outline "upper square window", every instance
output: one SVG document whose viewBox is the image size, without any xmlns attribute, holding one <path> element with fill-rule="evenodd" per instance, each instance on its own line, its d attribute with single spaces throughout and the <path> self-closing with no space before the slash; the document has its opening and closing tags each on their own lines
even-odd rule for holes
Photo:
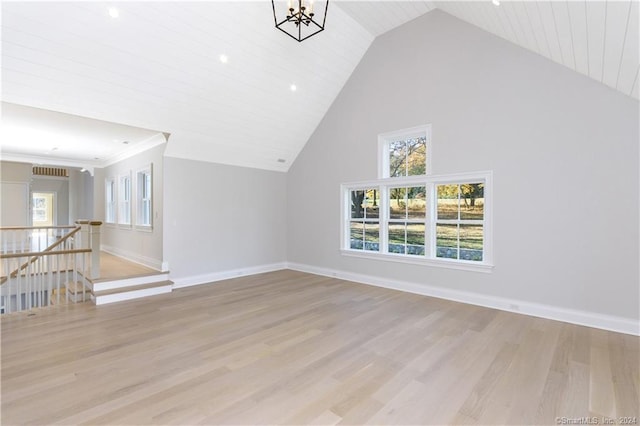
<svg viewBox="0 0 640 426">
<path fill-rule="evenodd" d="M 425 125 L 399 131 L 382 134 L 378 136 L 379 146 L 379 178 L 388 178 L 414 176 L 419 176 L 431 174 L 430 160 L 431 156 L 431 130 L 430 125 Z"/>
</svg>

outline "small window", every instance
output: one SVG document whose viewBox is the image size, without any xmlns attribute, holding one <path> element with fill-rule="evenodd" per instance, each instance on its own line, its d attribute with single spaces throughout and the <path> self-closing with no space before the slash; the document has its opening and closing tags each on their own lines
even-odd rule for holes
<svg viewBox="0 0 640 426">
<path fill-rule="evenodd" d="M 118 223 L 125 225 L 131 225 L 131 179 L 130 175 L 120 177 L 120 182 L 119 192 L 120 196 L 119 201 L 119 206 Z"/>
<path fill-rule="evenodd" d="M 142 170 L 137 173 L 137 220 L 136 224 L 139 226 L 148 227 L 152 227 L 152 171 L 150 166 L 149 168 Z"/>
<path fill-rule="evenodd" d="M 116 184 L 114 178 L 107 178 L 105 181 L 105 223 L 116 223 Z"/>
<path fill-rule="evenodd" d="M 430 125 L 417 127 L 379 135 L 379 178 L 388 178 L 426 175 L 431 173 L 430 166 L 431 149 L 430 148 Z"/>
</svg>

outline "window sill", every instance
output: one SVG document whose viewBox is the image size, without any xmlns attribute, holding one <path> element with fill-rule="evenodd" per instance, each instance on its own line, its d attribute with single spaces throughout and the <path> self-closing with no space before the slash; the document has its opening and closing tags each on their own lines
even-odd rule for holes
<svg viewBox="0 0 640 426">
<path fill-rule="evenodd" d="M 467 261 L 440 259 L 431 259 L 415 256 L 397 255 L 385 253 L 359 251 L 346 249 L 341 249 L 341 254 L 345 256 L 355 257 L 376 260 L 381 260 L 409 264 L 438 267 L 452 269 L 479 272 L 488 273 L 492 273 L 494 265 L 483 263 Z"/>
<path fill-rule="evenodd" d="M 153 226 L 149 225 L 136 225 L 135 228 L 138 231 L 145 232 L 149 232 L 149 233 L 153 232 Z"/>
</svg>

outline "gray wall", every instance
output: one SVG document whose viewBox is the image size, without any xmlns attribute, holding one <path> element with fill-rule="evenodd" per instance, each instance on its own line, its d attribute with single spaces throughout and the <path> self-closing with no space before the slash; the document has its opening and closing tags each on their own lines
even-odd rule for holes
<svg viewBox="0 0 640 426">
<path fill-rule="evenodd" d="M 82 172 L 75 169 L 69 169 L 69 220 L 72 224 L 81 219 L 94 219 L 93 208 L 93 189 L 93 177 L 88 171 Z"/>
<path fill-rule="evenodd" d="M 30 207 L 30 190 L 32 171 L 32 164 L 2 161 L 0 161 L 0 226 L 31 226 Z"/>
<path fill-rule="evenodd" d="M 376 39 L 290 170 L 287 176 L 288 233 L 287 261 L 403 281 L 578 310 L 637 319 L 639 302 L 638 195 L 638 102 L 574 72 L 436 10 Z M 346 257 L 339 255 L 340 183 L 377 178 L 377 134 L 427 123 L 433 124 L 433 167 L 435 174 L 482 170 L 494 170 L 494 272 L 487 274 Z"/>
<path fill-rule="evenodd" d="M 135 228 L 135 206 L 132 215 L 133 226 L 129 227 L 110 224 L 102 226 L 101 244 L 117 255 L 128 257 L 132 260 L 160 269 L 163 259 L 163 176 L 164 172 L 163 161 L 163 155 L 166 143 L 101 169 L 97 168 L 94 174 L 94 219 L 105 220 L 105 177 L 117 177 L 132 171 L 132 193 L 135 197 L 136 180 L 135 173 L 152 163 L 153 169 L 152 191 L 153 195 L 153 226 L 151 230 L 140 230 Z M 131 201 L 135 205 L 135 198 Z"/>
<path fill-rule="evenodd" d="M 283 173 L 165 157 L 165 196 L 169 201 L 165 206 L 165 257 L 169 263 L 172 279 L 177 279 L 281 262 L 286 261 L 286 175 Z"/>
</svg>

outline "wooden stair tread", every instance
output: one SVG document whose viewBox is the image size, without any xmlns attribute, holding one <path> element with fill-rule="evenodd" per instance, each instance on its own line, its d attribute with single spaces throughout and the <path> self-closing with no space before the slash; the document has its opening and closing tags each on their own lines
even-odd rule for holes
<svg viewBox="0 0 640 426">
<path fill-rule="evenodd" d="M 74 294 L 78 293 L 82 293 L 84 286 L 84 290 L 87 294 L 90 290 L 86 287 L 85 287 L 81 281 L 76 281 L 74 282 L 70 282 L 65 284 L 65 286 L 68 292 Z"/>
<path fill-rule="evenodd" d="M 169 271 L 156 271 L 152 272 L 136 274 L 130 274 L 125 277 L 104 277 L 92 278 L 86 277 L 87 280 L 93 283 L 109 282 L 113 281 L 117 281 L 125 279 L 138 278 L 147 277 L 157 275 L 162 275 L 169 274 Z"/>
<path fill-rule="evenodd" d="M 144 284 L 134 285 L 125 287 L 121 287 L 112 289 L 98 291 L 94 291 L 93 294 L 96 297 L 122 293 L 152 288 L 168 286 L 173 284 L 173 282 L 169 280 L 165 280 Z"/>
</svg>

